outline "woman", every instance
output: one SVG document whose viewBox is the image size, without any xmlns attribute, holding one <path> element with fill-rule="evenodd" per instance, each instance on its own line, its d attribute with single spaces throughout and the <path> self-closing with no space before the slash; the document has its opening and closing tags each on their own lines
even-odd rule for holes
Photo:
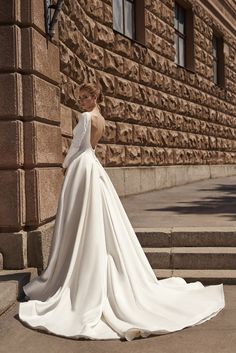
<svg viewBox="0 0 236 353">
<path fill-rule="evenodd" d="M 59 200 L 48 266 L 42 274 L 23 287 L 29 300 L 19 304 L 19 318 L 33 328 L 39 328 L 55 334 L 76 339 L 83 337 L 91 339 L 121 339 L 132 340 L 136 337 L 146 337 L 152 334 L 157 335 L 180 330 L 186 327 L 199 324 L 215 316 L 225 306 L 223 284 L 204 287 L 200 282 L 186 283 L 184 279 L 176 277 L 161 280 L 157 279 L 146 257 L 112 183 L 105 170 L 95 155 L 95 148 L 103 133 L 105 122 L 99 110 L 98 104 L 102 95 L 97 85 L 83 84 L 79 91 L 80 106 L 85 110 L 73 131 L 74 138 L 63 164 L 66 170 Z"/>
</svg>

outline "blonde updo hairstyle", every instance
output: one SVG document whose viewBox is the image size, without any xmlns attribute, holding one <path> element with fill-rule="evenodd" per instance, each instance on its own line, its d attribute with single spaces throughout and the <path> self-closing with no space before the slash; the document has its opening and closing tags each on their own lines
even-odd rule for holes
<svg viewBox="0 0 236 353">
<path fill-rule="evenodd" d="M 97 103 L 100 104 L 104 102 L 104 98 L 101 87 L 99 83 L 84 83 L 79 86 L 79 91 L 84 90 L 86 91 L 93 96 L 96 96 L 97 98 Z"/>
</svg>

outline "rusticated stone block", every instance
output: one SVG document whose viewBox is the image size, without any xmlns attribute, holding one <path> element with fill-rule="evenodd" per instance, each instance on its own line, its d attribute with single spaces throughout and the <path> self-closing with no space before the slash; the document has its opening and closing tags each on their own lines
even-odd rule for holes
<svg viewBox="0 0 236 353">
<path fill-rule="evenodd" d="M 25 27 L 26 26 L 35 26 L 39 28 L 42 32 L 45 32 L 45 12 L 44 3 L 43 1 L 33 0 L 22 0 L 18 2 L 20 2 L 21 10 L 21 23 L 23 23 Z M 58 36 L 58 33 L 56 33 L 54 37 L 54 41 Z M 16 4 L 18 1 L 16 0 Z"/>
<path fill-rule="evenodd" d="M 166 164 L 174 164 L 174 149 L 172 148 L 165 148 L 165 156 Z"/>
<path fill-rule="evenodd" d="M 125 164 L 128 165 L 140 165 L 141 163 L 141 152 L 140 147 L 136 146 L 126 146 L 125 149 Z"/>
<path fill-rule="evenodd" d="M 114 30 L 101 24 L 97 22 L 96 22 L 94 30 L 94 36 L 95 42 L 103 47 L 110 49 L 114 49 L 114 46 L 115 36 L 113 31 Z"/>
<path fill-rule="evenodd" d="M 86 12 L 92 17 L 93 17 L 103 23 L 104 19 L 103 2 L 100 0 L 91 0 L 87 3 L 86 4 Z"/>
<path fill-rule="evenodd" d="M 159 96 L 155 90 L 149 87 L 145 87 L 145 88 L 141 86 L 141 94 L 146 97 L 146 102 L 147 102 L 149 106 L 155 107 L 159 105 Z"/>
<path fill-rule="evenodd" d="M 144 165 L 154 165 L 156 164 L 155 151 L 153 147 L 147 147 L 141 146 L 141 164 Z"/>
<path fill-rule="evenodd" d="M 20 47 L 20 34 L 21 34 L 20 30 L 18 26 L 12 25 L 14 26 L 1 26 L 0 29 L 0 44 L 1 42 L 0 51 L 0 70 L 16 70 L 20 67 L 21 63 L 20 50 L 19 45 Z"/>
<path fill-rule="evenodd" d="M 174 149 L 173 153 L 174 157 L 173 155 L 174 160 L 174 164 L 185 164 L 185 151 L 181 149 Z"/>
<path fill-rule="evenodd" d="M 23 122 L 17 121 L 12 121 L 6 122 L 2 121 L 0 124 L 0 148 L 1 154 L 0 167 L 11 168 L 15 167 L 16 168 L 23 164 L 24 159 L 23 150 Z"/>
<path fill-rule="evenodd" d="M 25 174 L 26 202 L 27 207 L 26 212 L 26 220 L 28 226 L 33 225 L 38 225 L 42 222 L 47 220 L 55 216 L 57 209 L 58 204 L 58 200 L 62 185 L 63 177 L 61 172 L 61 168 L 57 168 L 38 168 L 26 170 Z"/>
<path fill-rule="evenodd" d="M 61 130 L 62 134 L 69 135 L 67 136 L 72 136 L 73 125 L 72 124 L 72 109 L 65 106 L 61 104 L 60 107 L 61 126 Z"/>
<path fill-rule="evenodd" d="M 115 88 L 115 78 L 113 75 L 105 73 L 101 71 L 97 71 L 96 74 L 97 80 L 99 81 L 102 88 L 103 93 L 106 94 L 114 94 Z"/>
<path fill-rule="evenodd" d="M 99 47 L 99 46 L 92 44 L 91 43 L 91 47 L 89 55 L 89 64 L 99 69 L 104 68 L 104 66 L 106 66 L 104 59 L 104 49 Z M 75 69 L 76 71 L 76 68 Z"/>
<path fill-rule="evenodd" d="M 24 174 L 23 170 L 17 169 L 19 170 L 0 170 L 0 197 L 1 201 L 0 206 L 0 226 L 2 229 L 10 227 L 16 230 L 20 230 L 25 222 L 25 195 Z"/>
<path fill-rule="evenodd" d="M 188 133 L 182 132 L 178 132 L 178 140 L 176 146 L 177 147 L 188 148 L 188 142 L 189 144 L 188 137 Z"/>
<path fill-rule="evenodd" d="M 106 162 L 106 150 L 107 146 L 104 144 L 98 144 L 96 147 L 96 155 L 102 165 L 105 166 Z"/>
<path fill-rule="evenodd" d="M 148 100 L 148 98 L 147 87 L 143 86 L 137 83 L 132 83 L 131 87 L 132 89 L 132 96 L 134 101 L 140 104 L 147 104 Z"/>
<path fill-rule="evenodd" d="M 52 221 L 37 228 L 37 230 L 29 231 L 27 235 L 27 244 L 28 266 L 31 267 L 36 267 L 41 270 L 45 269 L 47 267 L 50 250 L 52 242 L 53 233 L 55 225 L 55 221 Z"/>
<path fill-rule="evenodd" d="M 125 37 L 122 35 L 118 33 L 115 33 L 115 44 L 114 48 L 116 52 L 122 55 L 131 57 L 131 43 L 130 39 Z"/>
<path fill-rule="evenodd" d="M 130 60 L 126 58 L 124 58 L 124 75 L 130 79 L 135 81 L 139 81 L 139 64 L 134 62 L 135 61 Z"/>
<path fill-rule="evenodd" d="M 148 137 L 147 131 L 147 127 L 138 125 L 133 125 L 133 143 L 139 145 L 139 144 L 143 145 L 147 144 L 148 139 L 147 135 Z"/>
<path fill-rule="evenodd" d="M 61 129 L 55 125 L 51 125 L 38 122 L 25 122 L 24 125 L 25 152 L 25 164 L 27 167 L 31 167 L 36 164 L 62 163 L 62 152 L 61 145 L 62 147 Z"/>
<path fill-rule="evenodd" d="M 143 65 L 140 65 L 140 82 L 148 85 L 153 84 L 154 81 L 156 85 L 156 79 L 155 72 L 152 70 L 148 68 Z"/>
<path fill-rule="evenodd" d="M 102 142 L 116 143 L 116 129 L 117 131 L 116 123 L 111 121 L 106 121 L 105 130 L 102 137 Z"/>
<path fill-rule="evenodd" d="M 23 78 L 24 105 L 24 116 L 32 120 L 32 117 L 38 117 L 51 120 L 60 122 L 60 91 L 58 87 L 41 79 L 34 75 L 24 75 Z"/>
<path fill-rule="evenodd" d="M 9 117 L 11 118 L 17 116 L 22 116 L 23 112 L 22 105 L 22 84 L 21 75 L 16 73 L 6 74 L 8 73 L 4 74 L 0 74 L 0 115 L 2 117 Z"/>
<path fill-rule="evenodd" d="M 147 52 L 147 48 L 137 43 L 133 43 L 132 48 L 132 52 L 131 56 L 133 59 L 141 64 L 144 64 L 145 58 Z"/>
<path fill-rule="evenodd" d="M 133 95 L 132 89 L 134 86 L 134 84 L 130 84 L 132 83 L 128 81 L 120 78 L 119 77 L 115 77 L 115 93 L 117 97 L 119 97 L 123 98 L 128 99 L 134 96 Z"/>
<path fill-rule="evenodd" d="M 152 111 L 150 125 L 158 127 L 165 127 L 166 125 L 165 116 L 163 111 L 158 109 L 152 109 Z"/>
<path fill-rule="evenodd" d="M 21 30 L 22 34 L 22 67 L 24 71 L 31 72 L 37 72 L 52 80 L 57 83 L 58 83 L 60 79 L 59 72 L 59 50 L 56 45 L 49 41 L 42 35 L 33 28 L 24 28 Z"/>
<path fill-rule="evenodd" d="M 154 146 L 158 144 L 157 142 L 158 134 L 158 129 L 150 127 L 147 127 L 147 136 L 148 144 L 150 145 L 154 145 Z"/>
<path fill-rule="evenodd" d="M 14 270 L 15 269 L 22 269 L 26 267 L 27 267 L 27 235 L 24 231 L 17 233 L 18 232 L 6 233 L 1 232 L 0 237 L 0 251 L 3 255 L 4 265 L 4 269 Z"/>
<path fill-rule="evenodd" d="M 114 26 L 113 25 L 113 19 L 112 6 L 108 4 L 104 3 L 103 3 L 104 19 L 104 24 L 110 27 Z"/>
<path fill-rule="evenodd" d="M 84 37 L 82 33 L 80 32 L 82 28 L 81 16 L 79 24 L 75 23 L 74 21 L 75 19 L 73 15 L 72 17 L 74 6 L 76 5 L 77 7 L 78 3 L 73 1 L 70 5 L 71 15 L 71 17 L 67 17 L 69 16 L 65 13 L 66 6 L 64 6 L 64 10 L 60 14 L 60 21 L 59 30 L 60 46 L 62 42 L 69 48 L 73 48 L 73 51 L 78 57 L 80 52 L 81 47 L 84 47 L 84 43 L 89 43 Z M 75 15 L 76 13 L 79 17 L 80 16 L 80 12 L 76 9 L 74 13 Z M 78 8 L 80 9 L 79 5 Z"/>
<path fill-rule="evenodd" d="M 9 1 L 4 0 L 0 0 L 0 23 L 8 24 L 12 24 L 20 21 L 21 15 L 20 11 L 21 11 L 20 5 L 21 5 L 19 1 L 15 0 L 7 0 Z"/>
<path fill-rule="evenodd" d="M 107 145 L 106 162 L 106 166 L 119 166 L 124 165 L 125 161 L 125 146 L 117 145 Z"/>
<path fill-rule="evenodd" d="M 110 97 L 106 97 L 105 99 L 106 111 L 106 117 L 112 120 L 126 120 L 127 118 L 127 114 L 125 102 L 123 100 L 119 100 L 115 98 Z"/>
<path fill-rule="evenodd" d="M 60 82 L 61 103 L 72 108 L 72 109 L 79 110 L 80 108 L 79 104 L 77 100 L 79 85 L 68 77 L 62 73 L 61 74 L 61 84 Z"/>
<path fill-rule="evenodd" d="M 104 53 L 104 60 L 105 66 L 107 71 L 112 73 L 113 74 L 123 75 L 124 71 L 124 58 L 121 56 L 114 53 L 110 52 L 107 50 L 105 50 Z"/>
<path fill-rule="evenodd" d="M 132 144 L 133 142 L 133 131 L 132 126 L 131 124 L 123 123 L 118 123 L 118 122 L 116 123 L 117 129 L 116 128 L 117 134 L 117 143 L 121 143 Z"/>
<path fill-rule="evenodd" d="M 163 148 L 158 147 L 154 147 L 155 159 L 156 163 L 154 164 L 159 165 L 163 165 L 167 164 L 166 157 L 165 149 Z"/>
<path fill-rule="evenodd" d="M 61 43 L 60 48 L 60 54 L 61 72 L 65 73 L 67 76 L 71 77 L 74 81 L 81 82 L 85 80 L 86 67 L 85 63 L 81 60 L 68 49 L 65 45 Z"/>
<path fill-rule="evenodd" d="M 82 28 L 81 26 L 81 31 L 86 38 L 90 41 L 94 41 L 95 35 L 95 23 L 93 19 L 86 15 L 84 11 L 81 11 L 81 17 L 80 19 L 83 24 Z"/>
<path fill-rule="evenodd" d="M 127 102 L 125 106 L 125 112 L 126 118 L 125 120 L 129 122 L 134 122 L 136 123 L 142 120 L 143 123 L 145 119 L 144 115 L 145 113 L 145 112 L 142 106 L 139 105 L 134 103 Z"/>
<path fill-rule="evenodd" d="M 187 146 L 190 148 L 196 148 L 198 147 L 197 140 L 197 136 L 191 133 L 189 133 L 188 136 L 189 145 Z"/>
</svg>

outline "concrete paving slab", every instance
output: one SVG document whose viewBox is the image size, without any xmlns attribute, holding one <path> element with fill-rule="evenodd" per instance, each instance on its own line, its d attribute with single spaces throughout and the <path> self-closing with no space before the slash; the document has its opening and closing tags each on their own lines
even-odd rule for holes
<svg viewBox="0 0 236 353">
<path fill-rule="evenodd" d="M 204 180 L 181 186 L 158 190 L 135 195 L 121 197 L 121 201 L 125 209 L 133 227 L 138 228 L 167 228 L 192 227 L 196 228 L 201 227 L 236 227 L 236 176 L 230 177 Z"/>
<path fill-rule="evenodd" d="M 190 327 L 175 333 L 157 336 L 150 336 L 146 338 L 139 338 L 130 342 L 117 340 L 99 341 L 94 341 L 83 339 L 78 340 L 68 339 L 45 333 L 32 329 L 23 325 L 18 319 L 18 303 L 9 311 L 0 317 L 0 353 L 38 353 L 42 352 L 53 353 L 73 353 L 77 352 L 88 353 L 172 353 L 232 353 L 236 351 L 236 286 L 230 286 L 224 285 L 226 303 L 226 307 L 215 317 L 200 325 Z"/>
</svg>

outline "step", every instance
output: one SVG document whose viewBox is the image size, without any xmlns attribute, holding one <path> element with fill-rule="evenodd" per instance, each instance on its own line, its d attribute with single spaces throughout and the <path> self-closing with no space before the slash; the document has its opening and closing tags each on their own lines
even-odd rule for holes
<svg viewBox="0 0 236 353">
<path fill-rule="evenodd" d="M 199 281 L 205 285 L 218 284 L 222 284 L 220 283 L 227 284 L 236 285 L 236 270 L 193 270 L 189 270 L 181 269 L 177 270 L 163 269 L 153 269 L 156 276 L 159 280 L 171 277 L 179 277 L 183 278 L 188 282 L 194 282 Z"/>
<path fill-rule="evenodd" d="M 236 227 L 190 227 L 186 228 L 180 227 L 174 227 L 172 228 L 133 228 L 136 234 L 139 241 L 143 247 L 194 247 L 236 247 Z"/>
<path fill-rule="evenodd" d="M 187 247 L 165 248 L 148 248 L 144 247 L 143 249 L 147 257 L 149 262 L 153 268 L 166 269 L 232 269 L 236 269 L 236 247 Z"/>
<path fill-rule="evenodd" d="M 0 270 L 0 315 L 10 308 L 16 301 L 21 299 L 23 294 L 22 287 L 32 279 L 38 275 L 36 268 L 27 268 L 20 270 Z"/>
</svg>

